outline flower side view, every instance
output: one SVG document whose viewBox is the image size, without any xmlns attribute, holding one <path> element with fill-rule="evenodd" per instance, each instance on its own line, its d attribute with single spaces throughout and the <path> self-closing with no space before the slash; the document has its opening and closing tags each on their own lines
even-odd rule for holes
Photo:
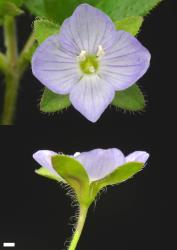
<svg viewBox="0 0 177 250">
<path fill-rule="evenodd" d="M 116 91 L 120 91 L 128 88 L 134 84 L 148 69 L 150 62 L 150 54 L 146 48 L 142 46 L 138 40 L 130 34 L 124 31 L 116 30 L 115 25 L 108 16 L 101 11 L 87 4 L 82 4 L 77 7 L 72 16 L 65 20 L 60 29 L 60 33 L 51 36 L 42 43 L 37 49 L 32 58 L 32 72 L 37 79 L 50 90 L 57 94 L 68 95 L 71 102 L 75 109 L 92 122 L 96 122 L 104 111 L 113 100 Z"/>
<path fill-rule="evenodd" d="M 112 149 L 95 149 L 87 152 L 77 153 L 76 153 L 72 156 L 66 156 L 62 154 L 58 154 L 55 152 L 47 150 L 40 150 L 33 154 L 33 158 L 43 167 L 45 168 L 53 174 L 61 178 L 60 174 L 58 173 L 52 163 L 52 158 L 56 156 L 61 157 L 67 157 L 71 159 L 73 159 L 77 162 L 80 163 L 85 170 L 88 176 L 89 182 L 90 183 L 97 181 L 104 178 L 118 168 L 126 163 L 135 162 L 143 163 L 143 165 L 144 165 L 149 157 L 149 153 L 142 151 L 136 151 L 132 153 L 125 157 L 123 153 L 118 149 L 114 148 L 110 148 Z"/>
<path fill-rule="evenodd" d="M 100 190 L 109 185 L 118 184 L 128 179 L 141 170 L 149 157 L 149 154 L 143 151 L 136 151 L 125 157 L 123 153 L 118 149 L 112 148 L 110 149 L 96 149 L 86 152 L 80 153 L 76 153 L 73 155 L 68 155 L 58 154 L 52 151 L 46 150 L 40 150 L 33 154 L 33 157 L 42 167 L 36 171 L 36 173 L 43 176 L 66 184 L 70 186 L 74 192 L 74 197 L 72 196 L 79 205 L 79 215 L 77 225 L 70 245 L 68 250 L 75 250 L 83 228 L 89 207 L 95 199 Z"/>
</svg>

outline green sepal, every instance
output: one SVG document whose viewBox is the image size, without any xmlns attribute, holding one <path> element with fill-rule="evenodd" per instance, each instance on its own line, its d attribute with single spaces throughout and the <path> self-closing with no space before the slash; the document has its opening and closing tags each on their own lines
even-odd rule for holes
<svg viewBox="0 0 177 250">
<path fill-rule="evenodd" d="M 38 42 L 38 44 L 40 44 L 50 36 L 55 34 L 59 33 L 59 25 L 56 24 L 46 19 L 40 18 L 41 19 L 36 19 L 34 22 L 33 28 L 34 26 L 34 31 L 35 37 Z"/>
<path fill-rule="evenodd" d="M 113 100 L 112 105 L 118 108 L 119 108 L 130 111 L 141 111 L 144 109 L 145 105 L 145 100 L 143 94 L 140 89 L 135 83 L 134 85 L 125 90 L 121 91 L 117 91 Z"/>
<path fill-rule="evenodd" d="M 129 179 L 135 175 L 137 173 L 143 169 L 144 165 L 144 163 L 136 162 L 129 162 L 119 167 L 110 174 L 108 175 L 104 178 L 100 180 L 96 181 L 95 181 L 91 184 L 93 189 L 96 195 L 102 188 L 111 185 L 119 184 Z"/>
<path fill-rule="evenodd" d="M 71 105 L 69 98 L 67 95 L 63 95 L 55 94 L 55 93 L 51 91 L 46 88 L 45 87 L 40 103 L 40 110 L 43 112 L 57 112 L 67 108 Z"/>
<path fill-rule="evenodd" d="M 61 177 L 54 174 L 47 169 L 43 167 L 40 168 L 36 170 L 35 169 L 35 173 L 41 176 L 48 178 L 52 180 L 54 180 L 58 182 L 62 182 L 65 183 L 65 179 L 64 181 Z"/>
<path fill-rule="evenodd" d="M 123 19 L 127 17 L 136 16 L 145 16 L 163 0 L 110 0 L 104 1 L 106 0 L 102 0 L 98 2 L 97 7 L 101 9 L 111 17 L 114 21 Z"/>
<path fill-rule="evenodd" d="M 4 17 L 7 16 L 17 16 L 22 14 L 23 12 L 23 10 L 22 10 L 16 6 L 13 2 L 5 0 L 0 0 L 0 18 L 2 21 Z"/>
<path fill-rule="evenodd" d="M 53 167 L 58 174 L 72 187 L 76 194 L 78 200 L 81 204 L 88 203 L 89 183 L 89 178 L 84 168 L 81 164 L 80 162 L 69 156 L 63 155 L 52 156 L 52 163 Z"/>
<path fill-rule="evenodd" d="M 134 36 L 136 36 L 138 33 L 142 25 L 143 21 L 143 17 L 139 16 L 135 16 L 131 17 L 128 17 L 122 20 L 119 20 L 115 22 L 116 28 L 118 30 L 123 30 L 130 33 Z"/>
</svg>

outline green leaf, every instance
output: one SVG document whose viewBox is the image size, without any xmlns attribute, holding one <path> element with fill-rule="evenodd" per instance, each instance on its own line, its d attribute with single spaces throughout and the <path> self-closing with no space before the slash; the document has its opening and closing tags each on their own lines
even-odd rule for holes
<svg viewBox="0 0 177 250">
<path fill-rule="evenodd" d="M 145 100 L 143 95 L 139 87 L 135 84 L 134 85 L 127 89 L 122 91 L 117 91 L 113 101 L 112 104 L 113 105 L 116 107 L 126 110 L 131 111 L 140 111 L 144 109 L 145 105 Z"/>
<path fill-rule="evenodd" d="M 45 0 L 26 0 L 24 4 L 25 6 L 31 13 L 32 14 L 36 16 L 42 17 L 46 17 L 46 11 L 45 4 Z"/>
<path fill-rule="evenodd" d="M 46 19 L 36 19 L 34 22 L 34 31 L 35 37 L 39 44 L 40 44 L 50 36 L 55 34 L 59 33 L 59 25 L 57 25 L 54 23 Z"/>
<path fill-rule="evenodd" d="M 145 16 L 158 4 L 163 0 L 101 0 L 97 5 L 97 7 L 101 8 L 104 12 L 108 14 L 114 21 L 123 19 L 127 17 L 134 16 Z"/>
<path fill-rule="evenodd" d="M 141 170 L 143 169 L 144 165 L 144 163 L 136 162 L 129 162 L 119 167 L 110 174 L 104 178 L 98 181 L 96 181 L 97 186 L 101 189 L 106 186 L 110 185 L 119 184 L 131 178 L 132 177 Z"/>
<path fill-rule="evenodd" d="M 60 176 L 73 188 L 76 194 L 79 201 L 80 202 L 86 202 L 87 198 L 88 200 L 89 184 L 89 179 L 87 173 L 81 163 L 69 156 L 63 155 L 52 156 L 52 161 L 53 167 Z"/>
<path fill-rule="evenodd" d="M 17 6 L 20 7 L 23 3 L 24 2 L 27 0 L 8 0 L 13 3 Z"/>
<path fill-rule="evenodd" d="M 17 16 L 23 13 L 24 12 L 20 9 L 13 3 L 9 1 L 4 0 L 0 0 L 0 17 L 1 21 L 5 16 Z"/>
<path fill-rule="evenodd" d="M 41 176 L 48 178 L 52 180 L 54 180 L 58 182 L 64 182 L 65 184 L 65 180 L 64 180 L 59 176 L 55 175 L 47 169 L 43 167 L 40 168 L 36 170 L 35 169 L 35 173 Z"/>
<path fill-rule="evenodd" d="M 25 4 L 28 9 L 32 14 L 36 16 L 45 17 L 57 23 L 59 23 L 61 24 L 66 18 L 70 16 L 78 5 L 82 3 L 88 3 L 94 5 L 99 1 L 96 0 L 26 0 Z"/>
<path fill-rule="evenodd" d="M 43 112 L 54 112 L 61 111 L 63 109 L 68 108 L 71 104 L 67 95 L 62 95 L 56 94 L 46 88 L 45 88 L 41 99 L 40 106 L 40 110 Z"/>
<path fill-rule="evenodd" d="M 144 16 L 149 13 L 149 11 L 153 9 L 156 5 L 163 0 L 99 0 L 101 1 L 95 0 L 26 0 L 24 4 L 25 4 L 28 9 L 33 15 L 42 17 L 46 17 L 53 21 L 61 24 L 66 18 L 70 16 L 78 5 L 82 3 L 87 3 L 97 7 L 101 9 L 111 17 L 115 21 L 123 19 L 129 16 Z"/>
<path fill-rule="evenodd" d="M 116 21 L 115 23 L 117 31 L 118 30 L 123 30 L 130 33 L 134 36 L 138 33 L 142 25 L 143 21 L 143 17 L 139 16 L 135 16 L 137 17 L 128 17 L 122 20 Z"/>
</svg>

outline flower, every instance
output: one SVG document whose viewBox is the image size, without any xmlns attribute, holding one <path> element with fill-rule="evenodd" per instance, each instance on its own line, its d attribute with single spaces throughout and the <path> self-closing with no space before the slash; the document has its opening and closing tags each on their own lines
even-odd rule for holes
<svg viewBox="0 0 177 250">
<path fill-rule="evenodd" d="M 40 45 L 34 54 L 32 60 L 32 71 L 34 75 L 42 84 L 55 93 L 64 95 L 68 95 L 71 102 L 75 109 L 92 122 L 96 122 L 104 111 L 113 100 L 116 91 L 124 90 L 134 84 L 148 69 L 150 62 L 150 54 L 146 48 L 142 46 L 138 40 L 130 34 L 122 30 L 117 31 L 114 24 L 108 16 L 101 11 L 87 4 L 82 4 L 77 7 L 72 16 L 65 20 L 60 29 L 59 34 L 51 36 Z"/>
<path fill-rule="evenodd" d="M 125 157 L 124 155 L 119 149 L 115 148 L 110 148 L 112 149 L 96 149 L 86 152 L 78 153 L 78 152 L 71 156 L 69 157 L 73 158 L 77 161 L 82 164 L 83 167 L 86 171 L 88 175 L 90 183 L 96 181 L 100 180 L 104 178 L 113 172 L 113 171 L 127 163 L 132 162 L 139 162 L 145 164 L 148 158 L 149 158 L 149 154 L 147 152 L 141 151 L 136 151 L 132 153 Z M 33 158 L 43 167 L 45 168 L 53 174 L 58 176 L 59 175 L 54 169 L 52 165 L 52 157 L 59 154 L 52 151 L 46 150 L 40 150 L 33 154 Z"/>
</svg>

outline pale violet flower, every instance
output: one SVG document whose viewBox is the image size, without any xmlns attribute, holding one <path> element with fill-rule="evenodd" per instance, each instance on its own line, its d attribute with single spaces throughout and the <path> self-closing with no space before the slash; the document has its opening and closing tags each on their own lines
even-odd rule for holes
<svg viewBox="0 0 177 250">
<path fill-rule="evenodd" d="M 132 153 L 125 157 L 123 153 L 118 149 L 114 148 L 110 148 L 112 149 L 95 149 L 87 152 L 77 153 L 69 157 L 74 157 L 74 159 L 80 162 L 85 169 L 88 175 L 89 179 L 90 183 L 91 182 L 102 179 L 106 176 L 113 172 L 114 170 L 128 162 L 139 162 L 145 164 L 148 158 L 149 158 L 149 154 L 147 152 L 141 151 L 136 151 Z M 57 175 L 58 177 L 58 174 L 54 169 L 52 165 L 52 161 L 51 160 L 54 155 L 58 155 L 55 152 L 47 150 L 40 150 L 33 154 L 33 158 L 43 167 L 50 171 L 51 173 Z"/>
<path fill-rule="evenodd" d="M 55 93 L 64 95 L 68 95 L 73 106 L 85 117 L 92 122 L 96 122 L 104 111 L 113 100 L 116 91 L 124 90 L 134 84 L 148 69 L 150 62 L 150 54 L 146 48 L 142 46 L 138 40 L 130 34 L 124 31 L 117 31 L 114 24 L 108 16 L 101 11 L 87 4 L 82 4 L 77 7 L 72 16 L 65 20 L 60 29 L 60 32 L 56 35 L 51 36 L 40 45 L 34 54 L 32 61 L 32 69 L 33 73 L 39 81 L 49 89 Z"/>
</svg>

